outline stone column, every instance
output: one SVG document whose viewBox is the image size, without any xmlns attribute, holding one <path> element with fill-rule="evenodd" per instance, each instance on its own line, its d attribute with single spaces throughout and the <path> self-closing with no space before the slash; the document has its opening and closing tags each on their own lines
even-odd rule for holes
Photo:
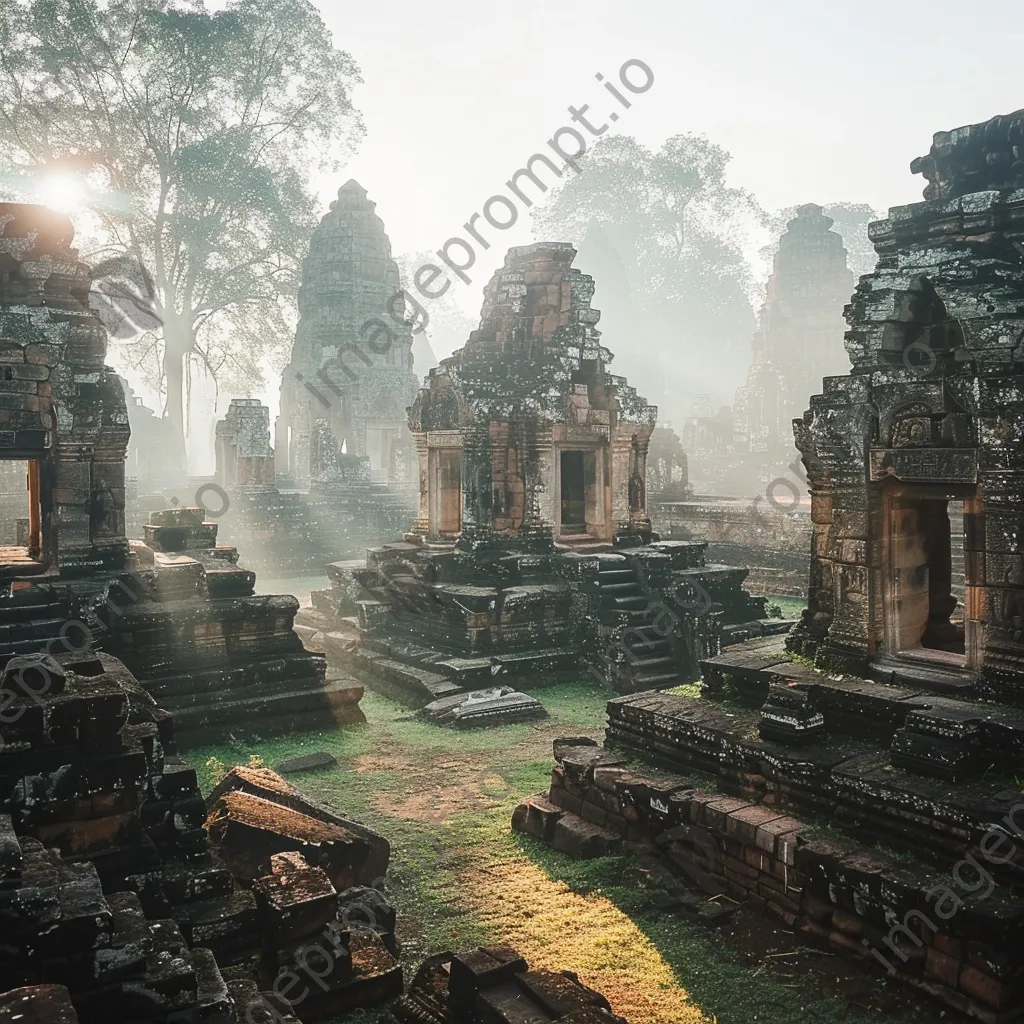
<svg viewBox="0 0 1024 1024">
<path fill-rule="evenodd" d="M 426 434 L 421 432 L 412 432 L 412 437 L 418 463 L 419 477 L 418 510 L 410 529 L 411 534 L 424 538 L 429 535 L 430 527 L 430 517 L 429 452 L 427 444 Z"/>
<path fill-rule="evenodd" d="M 629 497 L 629 484 L 632 454 L 632 436 L 615 433 L 612 438 L 610 448 L 611 471 L 612 519 L 613 534 L 629 532 L 631 520 Z"/>
</svg>

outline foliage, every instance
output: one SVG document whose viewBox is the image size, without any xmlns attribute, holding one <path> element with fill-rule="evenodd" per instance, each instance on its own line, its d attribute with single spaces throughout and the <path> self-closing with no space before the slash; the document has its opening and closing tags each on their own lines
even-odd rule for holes
<svg viewBox="0 0 1024 1024">
<path fill-rule="evenodd" d="M 596 223 L 621 261 L 639 321 L 628 325 L 630 348 L 622 357 L 629 367 L 630 382 L 651 400 L 662 404 L 681 387 L 731 395 L 723 379 L 721 355 L 731 359 L 737 377 L 749 359 L 749 339 L 755 324 L 750 299 L 756 288 L 744 253 L 750 233 L 763 224 L 766 217 L 751 194 L 726 182 L 729 153 L 703 136 L 684 134 L 671 137 L 654 153 L 627 135 L 602 138 L 580 161 L 580 173 L 563 181 L 548 202 L 534 211 L 536 235 L 582 242 L 589 228 Z M 606 314 L 609 283 L 597 279 L 599 307 Z M 580 269 L 586 270 L 581 246 Z"/>
<path fill-rule="evenodd" d="M 222 780 L 227 774 L 229 770 L 228 765 L 215 755 L 211 755 L 204 760 L 203 764 L 205 771 L 205 778 L 211 788 Z"/>
<path fill-rule="evenodd" d="M 222 382 L 250 386 L 260 379 L 260 362 L 288 336 L 286 315 L 297 284 L 297 263 L 314 222 L 315 198 L 310 183 L 312 173 L 333 168 L 363 131 L 349 93 L 359 74 L 349 55 L 337 48 L 309 0 L 234 0 L 214 11 L 197 0 L 20 0 L 0 8 L 0 173 L 30 188 L 55 172 L 74 173 L 89 183 L 98 257 L 146 269 L 119 277 L 146 310 L 144 332 L 132 350 L 135 363 L 165 380 L 168 417 L 183 437 L 183 385 L 189 366 L 199 363 Z"/>
</svg>

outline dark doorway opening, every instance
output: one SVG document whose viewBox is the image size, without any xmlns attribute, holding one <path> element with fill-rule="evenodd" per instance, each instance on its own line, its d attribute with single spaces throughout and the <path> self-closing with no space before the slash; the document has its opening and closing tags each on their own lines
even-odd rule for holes
<svg viewBox="0 0 1024 1024">
<path fill-rule="evenodd" d="M 582 534 L 586 532 L 586 483 L 584 467 L 584 451 L 563 451 L 561 455 L 560 472 L 561 522 L 561 534 L 566 535 Z"/>
<path fill-rule="evenodd" d="M 22 564 L 27 572 L 39 567 L 42 550 L 39 462 L 35 460 L 0 460 L 0 564 L 16 568 Z"/>
<path fill-rule="evenodd" d="M 889 503 L 889 537 L 888 624 L 892 653 L 931 660 L 963 664 L 965 657 L 965 623 L 963 611 L 964 579 L 964 503 L 945 496 L 931 496 L 910 493 L 893 495 Z"/>
</svg>

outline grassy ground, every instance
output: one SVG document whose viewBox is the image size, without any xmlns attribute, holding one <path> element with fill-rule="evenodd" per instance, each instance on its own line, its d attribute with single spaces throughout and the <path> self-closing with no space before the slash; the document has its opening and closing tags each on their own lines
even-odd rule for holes
<svg viewBox="0 0 1024 1024">
<path fill-rule="evenodd" d="M 586 681 L 538 691 L 551 716 L 547 721 L 459 733 L 419 721 L 406 709 L 369 691 L 362 702 L 369 724 L 246 745 L 195 749 L 187 756 L 200 770 L 205 790 L 212 782 L 208 758 L 232 765 L 258 755 L 269 768 L 297 754 L 326 750 L 338 757 L 339 767 L 292 777 L 291 781 L 319 799 L 381 831 L 393 844 L 389 896 L 399 911 L 402 958 L 407 974 L 429 953 L 499 940 L 515 946 L 533 966 L 571 970 L 607 996 L 615 1009 L 633 1024 L 695 1024 L 707 1022 L 792 1024 L 877 1021 L 879 982 L 859 979 L 857 993 L 830 991 L 821 979 L 839 959 L 808 951 L 794 953 L 796 938 L 742 911 L 716 932 L 662 909 L 665 895 L 631 857 L 574 862 L 509 829 L 510 812 L 522 798 L 545 789 L 552 764 L 551 740 L 562 735 L 602 735 L 607 694 Z M 887 1006 L 888 1020 L 920 1023 L 940 1018 L 916 1012 L 903 1015 Z M 345 1017 L 345 1024 L 375 1021 L 376 1012 Z"/>
<path fill-rule="evenodd" d="M 796 598 L 789 596 L 768 596 L 768 605 L 778 605 L 782 611 L 782 617 L 785 619 L 799 619 L 802 611 L 807 607 L 807 601 L 805 597 Z"/>
</svg>

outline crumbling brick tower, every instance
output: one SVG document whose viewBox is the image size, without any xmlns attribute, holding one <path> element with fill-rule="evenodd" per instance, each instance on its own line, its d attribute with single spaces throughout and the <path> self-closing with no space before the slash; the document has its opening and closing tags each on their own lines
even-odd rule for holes
<svg viewBox="0 0 1024 1024">
<path fill-rule="evenodd" d="M 64 576 L 124 568 L 129 557 L 124 524 L 124 466 L 129 430 L 124 394 L 116 375 L 104 365 L 107 335 L 96 313 L 89 309 L 90 271 L 72 247 L 73 229 L 70 219 L 42 207 L 0 203 L 0 459 L 24 462 L 27 481 L 26 513 L 30 525 L 24 551 L 6 552 L 0 563 L 15 564 L 19 575 L 58 569 Z"/>
<path fill-rule="evenodd" d="M 602 345 L 596 325 L 601 314 L 589 305 L 595 289 L 593 278 L 571 266 L 576 250 L 568 243 L 546 242 L 512 248 L 486 288 L 480 324 L 465 346 L 435 369 L 410 411 L 409 423 L 420 458 L 420 511 L 413 533 L 436 540 L 457 536 L 463 549 L 504 542 L 527 542 L 550 548 L 553 540 L 571 548 L 609 542 L 618 535 L 650 540 L 651 528 L 646 505 L 646 458 L 657 413 L 623 378 L 607 372 L 613 354 Z"/>
<path fill-rule="evenodd" d="M 828 377 L 794 430 L 811 486 L 814 525 L 808 607 L 790 639 L 790 649 L 814 656 L 819 665 L 887 678 L 977 685 L 984 692 L 1020 702 L 1024 697 L 1024 256 L 1018 247 L 1024 239 L 1024 110 L 983 124 L 936 134 L 930 153 L 911 165 L 928 180 L 924 203 L 895 208 L 869 231 L 880 258 L 876 271 L 862 279 L 847 310 L 846 346 L 853 366 L 846 376 Z M 961 549 L 964 576 L 962 609 L 954 582 Z"/>
</svg>

